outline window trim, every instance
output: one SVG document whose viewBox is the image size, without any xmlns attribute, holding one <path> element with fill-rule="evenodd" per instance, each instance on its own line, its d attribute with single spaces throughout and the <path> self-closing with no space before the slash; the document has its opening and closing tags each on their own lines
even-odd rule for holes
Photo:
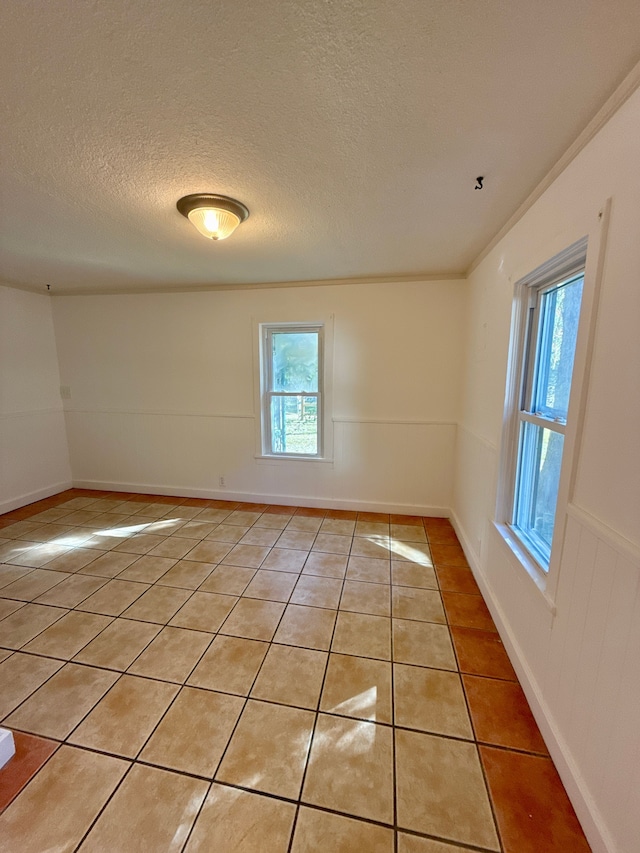
<svg viewBox="0 0 640 853">
<path fill-rule="evenodd" d="M 515 285 L 510 332 L 502 439 L 500 447 L 494 527 L 517 561 L 538 589 L 551 612 L 555 614 L 555 599 L 561 562 L 567 515 L 574 495 L 580 445 L 588 396 L 589 380 L 595 337 L 595 328 L 605 260 L 606 244 L 611 212 L 611 199 L 607 199 L 596 215 L 589 215 L 583 237 L 517 281 Z M 549 567 L 544 571 L 509 525 L 513 504 L 518 442 L 518 423 L 514 416 L 514 407 L 518 404 L 522 386 L 522 360 L 520 354 L 526 329 L 526 300 L 518 299 L 524 287 L 548 281 L 555 270 L 557 280 L 569 277 L 581 265 L 584 269 L 584 281 L 570 397 Z"/>
<path fill-rule="evenodd" d="M 323 318 L 306 321 L 299 320 L 293 321 L 276 319 L 263 321 L 253 320 L 256 345 L 254 352 L 257 379 L 255 392 L 256 410 L 256 460 L 280 463 L 292 462 L 313 464 L 327 462 L 332 463 L 333 442 L 331 413 L 333 329 L 333 315 Z M 266 336 L 274 331 L 293 332 L 302 332 L 311 331 L 318 332 L 318 391 L 304 395 L 318 397 L 318 453 L 313 455 L 292 453 L 271 453 L 271 441 L 269 411 L 270 399 L 273 394 L 288 396 L 286 392 L 272 392 L 268 383 L 271 369 L 267 355 Z"/>
</svg>

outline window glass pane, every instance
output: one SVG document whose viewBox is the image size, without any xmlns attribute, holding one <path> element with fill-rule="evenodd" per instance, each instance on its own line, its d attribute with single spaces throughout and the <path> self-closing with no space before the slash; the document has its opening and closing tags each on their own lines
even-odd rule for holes
<svg viewBox="0 0 640 853">
<path fill-rule="evenodd" d="M 544 558 L 544 562 L 548 564 L 550 554 L 560 474 L 564 438 L 562 434 L 528 422 L 523 422 L 521 428 L 519 476 L 517 487 L 515 515 L 515 526 L 520 529 L 534 547 Z"/>
<path fill-rule="evenodd" d="M 272 390 L 293 392 L 300 391 L 314 392 L 318 390 L 318 332 L 273 332 L 272 337 Z"/>
<path fill-rule="evenodd" d="M 541 315 L 532 411 L 551 418 L 558 418 L 566 423 L 579 319 L 583 280 L 582 276 L 541 294 Z"/>
<path fill-rule="evenodd" d="M 274 395 L 271 400 L 270 420 L 271 424 L 272 453 L 278 453 L 318 455 L 318 400 L 316 396 L 299 395 L 295 396 L 286 396 Z"/>
</svg>

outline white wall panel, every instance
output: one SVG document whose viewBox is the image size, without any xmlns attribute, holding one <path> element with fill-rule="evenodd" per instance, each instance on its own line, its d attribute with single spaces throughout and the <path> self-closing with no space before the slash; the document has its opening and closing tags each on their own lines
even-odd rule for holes
<svg viewBox="0 0 640 853">
<path fill-rule="evenodd" d="M 470 275 L 466 333 L 467 353 L 462 389 L 461 427 L 457 439 L 453 517 L 550 749 L 595 852 L 637 853 L 640 834 L 640 583 L 640 443 L 637 436 L 640 417 L 640 337 L 636 332 L 640 311 L 638 217 L 640 206 L 640 172 L 637 167 L 640 132 L 640 92 L 636 92 Z M 545 597 L 493 525 L 514 282 L 589 232 L 608 197 L 612 205 L 586 393 L 582 439 L 576 451 L 575 488 L 560 528 L 566 530 L 556 587 Z"/>
</svg>

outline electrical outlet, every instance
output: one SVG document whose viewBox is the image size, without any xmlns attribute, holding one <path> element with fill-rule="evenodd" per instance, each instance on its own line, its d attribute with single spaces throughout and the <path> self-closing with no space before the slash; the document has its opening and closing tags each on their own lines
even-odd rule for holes
<svg viewBox="0 0 640 853">
<path fill-rule="evenodd" d="M 225 478 L 224 476 L 220 476 L 219 479 L 219 486 L 221 487 L 225 487 Z"/>
</svg>

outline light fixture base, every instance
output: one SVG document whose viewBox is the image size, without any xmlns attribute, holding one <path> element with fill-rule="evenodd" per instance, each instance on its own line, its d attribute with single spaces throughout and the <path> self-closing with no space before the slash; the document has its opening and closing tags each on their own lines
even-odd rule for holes
<svg viewBox="0 0 640 853">
<path fill-rule="evenodd" d="M 207 193 L 198 193 L 188 195 L 179 199 L 176 205 L 179 212 L 188 219 L 190 211 L 200 208 L 215 208 L 225 210 L 232 213 L 237 216 L 240 222 L 245 221 L 249 216 L 249 210 L 244 204 L 232 198 L 223 195 Z"/>
</svg>

